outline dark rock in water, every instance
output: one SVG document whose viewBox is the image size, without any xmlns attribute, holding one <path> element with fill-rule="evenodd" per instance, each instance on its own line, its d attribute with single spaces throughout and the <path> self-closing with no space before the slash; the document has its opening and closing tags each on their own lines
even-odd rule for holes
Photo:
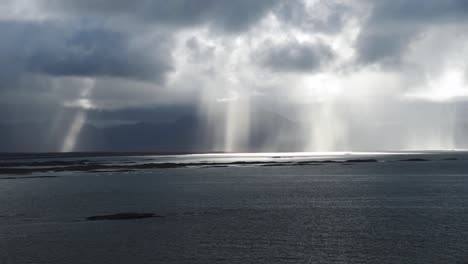
<svg viewBox="0 0 468 264">
<path fill-rule="evenodd" d="M 51 160 L 53 161 L 33 162 L 4 162 L 0 163 L 0 167 L 7 167 L 28 166 L 33 167 L 38 166 L 63 166 L 82 165 L 86 165 L 92 163 L 94 163 L 89 160 L 81 160 L 71 161 Z"/>
<path fill-rule="evenodd" d="M 163 216 L 156 215 L 153 213 L 117 213 L 115 214 L 103 215 L 91 216 L 86 218 L 86 220 L 92 220 L 90 221 L 101 220 L 124 220 L 137 219 L 148 218 L 161 217 Z"/>
<path fill-rule="evenodd" d="M 403 161 L 407 162 L 405 161 L 412 162 L 422 162 L 431 161 L 427 159 L 417 158 L 410 158 L 412 159 L 407 159 L 401 160 L 399 161 Z"/>
<path fill-rule="evenodd" d="M 356 163 L 371 162 L 378 162 L 378 160 L 374 159 L 355 159 L 353 160 L 347 160 L 344 162 L 349 163 Z"/>
<path fill-rule="evenodd" d="M 288 163 L 288 165 L 296 165 L 301 166 L 305 165 L 309 166 L 314 165 L 312 166 L 324 165 L 322 164 L 327 163 L 329 162 L 311 161 L 300 161 L 296 162 Z"/>
<path fill-rule="evenodd" d="M 140 164 L 127 166 L 128 168 L 139 169 L 156 169 L 175 168 L 179 168 L 184 167 L 188 164 L 182 163 L 146 163 L 144 164 Z"/>
<path fill-rule="evenodd" d="M 195 212 L 184 212 L 183 215 L 195 215 Z"/>
<path fill-rule="evenodd" d="M 290 166 L 294 164 L 288 163 L 283 163 L 277 162 L 279 163 L 269 163 L 263 164 L 260 166 L 268 167 L 283 166 Z"/>
<path fill-rule="evenodd" d="M 4 177 L 0 178 L 0 180 L 4 180 L 21 179 L 32 179 L 49 178 L 57 178 L 61 176 L 45 175 L 47 176 L 29 176 L 13 177 Z"/>
<path fill-rule="evenodd" d="M 446 158 L 441 160 L 445 161 L 455 161 L 459 159 L 456 158 Z"/>
</svg>

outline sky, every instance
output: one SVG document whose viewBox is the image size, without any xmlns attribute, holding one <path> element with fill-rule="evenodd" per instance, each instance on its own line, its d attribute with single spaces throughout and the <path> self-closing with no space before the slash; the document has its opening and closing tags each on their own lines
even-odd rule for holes
<svg viewBox="0 0 468 264">
<path fill-rule="evenodd" d="M 468 52 L 468 2 L 463 0 L 235 0 L 153 0 L 1 0 L 0 8 L 0 151 L 237 151 L 330 151 L 458 149 L 468 148 L 466 117 L 468 113 L 467 58 Z"/>
</svg>

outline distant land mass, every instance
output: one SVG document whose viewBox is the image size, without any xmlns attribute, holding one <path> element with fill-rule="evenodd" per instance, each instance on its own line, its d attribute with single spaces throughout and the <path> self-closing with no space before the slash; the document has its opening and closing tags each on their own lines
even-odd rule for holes
<svg viewBox="0 0 468 264">
<path fill-rule="evenodd" d="M 186 153 L 220 152 L 223 149 L 217 149 L 206 143 L 207 139 L 202 128 L 203 121 L 200 116 L 193 114 L 182 116 L 173 121 L 157 122 L 138 122 L 105 126 L 102 127 L 87 123 L 80 131 L 74 151 L 79 152 L 149 152 L 162 154 L 167 153 L 177 154 Z M 50 132 L 52 127 L 48 122 L 40 123 L 31 123 L 0 124 L 0 152 L 55 152 L 60 151 L 67 130 L 66 126 L 56 129 L 59 133 Z M 251 129 L 249 147 L 246 151 L 260 151 L 267 142 L 269 133 L 278 129 L 294 131 L 299 129 L 299 124 L 273 112 L 264 111 L 254 117 L 251 121 L 256 124 L 259 129 Z M 294 143 L 292 138 L 288 148 L 283 149 L 284 151 L 293 150 L 299 147 L 299 142 Z"/>
</svg>

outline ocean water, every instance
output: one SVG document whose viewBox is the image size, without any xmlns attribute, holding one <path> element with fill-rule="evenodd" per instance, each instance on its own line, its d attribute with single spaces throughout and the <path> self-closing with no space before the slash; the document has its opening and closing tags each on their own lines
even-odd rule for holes
<svg viewBox="0 0 468 264">
<path fill-rule="evenodd" d="M 224 166 L 192 166 L 179 168 L 100 172 L 88 171 L 76 172 L 72 171 L 37 173 L 22 175 L 0 175 L 0 263 L 13 264 L 20 263 L 51 264 L 72 263 L 324 263 L 468 263 L 468 155 L 462 152 L 426 153 L 324 153 L 320 155 L 287 153 L 264 154 L 155 156 L 65 157 L 24 156 L 18 157 L 4 156 L 2 162 L 22 162 L 57 160 L 90 160 L 110 164 L 136 164 L 158 162 L 180 162 L 184 163 L 217 162 Z M 165 217 L 125 220 L 87 221 L 85 217 L 122 212 L 151 212 Z M 294 161 L 333 160 L 342 162 L 295 165 Z M 348 160 L 376 158 L 379 162 L 344 162 Z M 279 161 L 283 166 L 262 166 L 261 162 Z M 259 164 L 238 165 L 237 161 L 258 161 Z"/>
</svg>

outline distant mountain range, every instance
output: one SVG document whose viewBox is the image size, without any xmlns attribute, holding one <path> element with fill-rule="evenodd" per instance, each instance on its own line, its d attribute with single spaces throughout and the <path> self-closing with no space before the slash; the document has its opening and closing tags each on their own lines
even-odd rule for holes
<svg viewBox="0 0 468 264">
<path fill-rule="evenodd" d="M 146 122 L 136 122 L 132 124 L 124 124 L 100 127 L 88 123 L 83 126 L 77 138 L 75 151 L 145 151 L 168 152 L 193 152 L 224 151 L 220 149 L 212 149 L 211 145 L 206 144 L 203 134 L 203 118 L 196 115 L 185 115 L 175 120 L 156 123 Z M 64 123 L 52 125 L 48 123 L 13 123 L 9 124 L 0 124 L 0 152 L 39 152 L 60 151 L 69 125 Z M 286 149 L 294 149 L 298 137 L 291 136 L 300 129 L 298 124 L 278 114 L 267 111 L 261 111 L 251 117 L 251 125 L 249 145 L 245 151 L 255 151 L 262 150 L 276 132 L 282 131 L 292 138 L 283 140 L 290 146 L 282 146 Z"/>
</svg>

